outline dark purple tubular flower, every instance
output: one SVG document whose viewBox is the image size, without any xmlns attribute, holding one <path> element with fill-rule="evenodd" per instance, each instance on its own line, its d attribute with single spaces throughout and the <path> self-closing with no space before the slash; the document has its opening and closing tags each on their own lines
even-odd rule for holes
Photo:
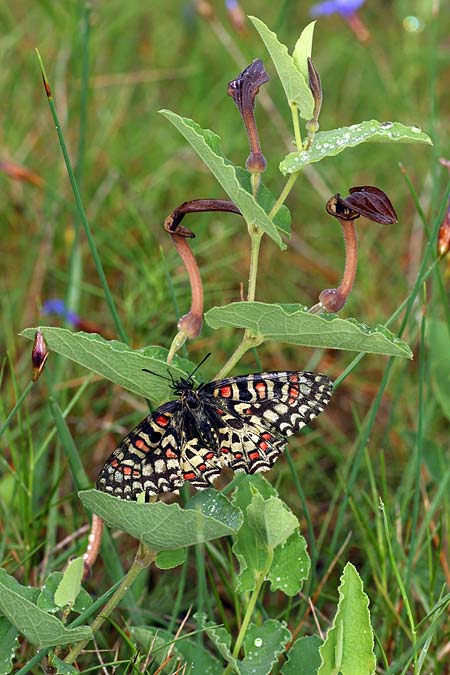
<svg viewBox="0 0 450 675">
<path fill-rule="evenodd" d="M 339 13 L 344 17 L 348 17 L 354 13 L 363 5 L 365 0 L 326 0 L 312 6 L 309 13 L 314 18 L 323 15 L 329 15 L 335 13 Z"/>
</svg>

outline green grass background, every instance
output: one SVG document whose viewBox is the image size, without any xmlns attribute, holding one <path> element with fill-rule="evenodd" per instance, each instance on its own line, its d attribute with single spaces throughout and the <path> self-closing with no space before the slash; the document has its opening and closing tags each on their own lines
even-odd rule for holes
<svg viewBox="0 0 450 675">
<path fill-rule="evenodd" d="M 95 322 L 106 337 L 117 337 L 81 227 L 45 95 L 34 48 L 42 55 L 90 224 L 120 316 L 132 346 L 170 345 L 179 315 L 188 311 L 190 299 L 186 275 L 162 227 L 165 216 L 183 200 L 225 196 L 219 186 L 158 109 L 169 108 L 219 133 L 226 156 L 242 166 L 248 153 L 243 125 L 225 86 L 254 58 L 263 58 L 271 79 L 264 89 L 270 108 L 256 107 L 261 143 L 269 164 L 264 180 L 277 195 L 284 185 L 277 163 L 293 148 L 289 114 L 277 76 L 252 25 L 238 35 L 220 2 L 213 3 L 214 19 L 202 20 L 191 4 L 169 0 L 165 3 L 93 2 L 90 13 L 83 2 L 20 1 L 0 4 L 1 159 L 21 164 L 44 179 L 40 187 L 0 174 L 2 220 L 1 288 L 2 419 L 10 412 L 30 378 L 30 344 L 17 333 L 27 326 L 59 322 L 40 313 L 44 300 L 61 297 L 84 319 Z M 443 260 L 418 295 L 402 335 L 416 352 L 414 361 L 397 360 L 387 371 L 387 358 L 366 355 L 339 388 L 328 411 L 310 432 L 290 442 L 291 455 L 307 501 L 308 513 L 302 512 L 287 461 L 282 459 L 268 477 L 314 535 L 315 561 L 312 579 L 303 596 L 288 603 L 283 595 L 266 593 L 259 611 L 287 621 L 300 635 L 317 632 L 306 598 L 313 595 L 319 624 L 325 632 L 333 615 L 339 572 L 348 559 L 358 567 L 370 598 L 380 672 L 403 673 L 414 639 L 393 569 L 396 564 L 405 583 L 421 648 L 430 628 L 431 639 L 422 672 L 448 673 L 449 625 L 442 618 L 434 625 L 429 615 L 450 582 L 448 565 L 449 489 L 449 263 Z M 437 160 L 449 156 L 448 57 L 450 19 L 445 3 L 371 0 L 361 12 L 372 40 L 362 45 L 339 15 L 323 18 L 316 27 L 313 57 L 323 82 L 322 130 L 374 118 L 418 125 L 431 135 L 435 146 L 367 144 L 317 164 L 299 180 L 289 198 L 293 235 L 285 253 L 264 239 L 257 289 L 257 300 L 314 304 L 321 289 L 337 284 L 344 263 L 340 232 L 323 208 L 328 197 L 356 185 L 373 184 L 388 192 L 400 218 L 397 225 L 360 224 L 360 260 L 356 286 L 341 316 L 354 316 L 370 325 L 384 322 L 412 291 L 430 234 L 443 213 L 449 172 Z M 49 396 L 69 410 L 67 420 L 82 461 L 92 482 L 117 441 L 146 413 L 146 403 L 51 354 L 46 370 L 3 435 L 0 462 L 0 547 L 4 566 L 24 583 L 40 584 L 49 571 L 62 568 L 70 555 L 84 551 L 87 516 L 78 502 L 49 404 Z M 171 627 L 191 604 L 236 629 L 233 604 L 240 604 L 226 578 L 232 575 L 226 544 L 193 554 L 184 568 L 143 577 L 115 618 L 121 628 L 138 620 Z M 190 217 L 197 236 L 193 243 L 204 283 L 206 308 L 240 298 L 240 283 L 247 284 L 249 246 L 246 230 L 236 216 L 211 214 Z M 354 358 L 352 354 L 268 344 L 245 356 L 234 373 L 271 369 L 315 367 L 336 379 Z M 247 1 L 242 10 L 261 18 L 291 48 L 308 19 L 309 3 Z M 237 331 L 212 331 L 205 326 L 201 337 L 187 346 L 194 362 L 213 352 L 203 371 L 212 377 L 239 342 Z M 106 560 L 99 562 L 87 588 L 96 594 L 107 588 L 115 573 Z M 110 627 L 98 638 L 103 649 L 122 641 L 120 658 L 129 659 L 135 648 Z M 120 535 L 116 541 L 125 569 L 135 548 L 132 540 Z M 403 19 L 417 14 L 421 30 L 408 33 Z M 391 525 L 387 538 L 378 506 L 381 496 Z M 82 660 L 86 668 L 99 662 L 93 653 Z M 376 399 L 383 378 L 388 379 L 382 399 Z M 429 329 L 440 320 L 439 339 Z M 183 592 L 177 594 L 183 577 L 189 580 Z"/>
</svg>

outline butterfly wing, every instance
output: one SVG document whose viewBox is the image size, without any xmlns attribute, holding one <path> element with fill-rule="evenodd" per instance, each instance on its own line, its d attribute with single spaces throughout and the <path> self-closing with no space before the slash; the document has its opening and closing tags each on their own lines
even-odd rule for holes
<svg viewBox="0 0 450 675">
<path fill-rule="evenodd" d="M 180 461 L 181 434 L 180 423 L 182 412 L 180 401 L 169 401 L 143 420 L 124 438 L 105 464 L 97 480 L 98 489 L 123 499 L 135 500 L 140 493 L 145 492 L 147 496 L 156 495 L 162 492 L 175 492 L 184 482 Z"/>
<path fill-rule="evenodd" d="M 332 383 L 329 378 L 321 374 L 302 371 L 283 371 L 239 376 L 212 382 L 201 388 L 205 403 L 216 409 L 222 422 L 220 429 L 220 451 L 222 462 L 234 470 L 253 473 L 270 469 L 286 446 L 286 437 L 298 431 L 324 410 L 330 399 L 332 392 Z"/>
</svg>

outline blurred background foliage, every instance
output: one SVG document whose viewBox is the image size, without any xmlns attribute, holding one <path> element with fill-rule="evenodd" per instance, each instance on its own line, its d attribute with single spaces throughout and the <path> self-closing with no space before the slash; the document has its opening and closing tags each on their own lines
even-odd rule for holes
<svg viewBox="0 0 450 675">
<path fill-rule="evenodd" d="M 16 334 L 25 327 L 42 324 L 65 325 L 60 317 L 42 314 L 42 304 L 57 297 L 106 337 L 117 337 L 76 212 L 72 193 L 40 77 L 35 46 L 42 55 L 95 240 L 131 344 L 137 348 L 150 344 L 170 345 L 179 315 L 187 311 L 190 301 L 186 274 L 162 226 L 166 215 L 184 200 L 226 196 L 205 167 L 158 110 L 167 107 L 220 134 L 226 156 L 243 166 L 248 153 L 246 135 L 232 100 L 226 94 L 227 83 L 255 58 L 262 58 L 271 79 L 256 103 L 262 148 L 269 164 L 263 181 L 278 195 L 285 183 L 277 164 L 293 147 L 290 112 L 272 64 L 249 21 L 239 31 L 224 3 L 155 2 L 18 0 L 0 3 L 0 37 L 2 105 L 0 155 L 2 254 L 0 286 L 3 369 L 3 416 L 11 409 L 29 377 L 30 345 Z M 256 299 L 271 302 L 315 303 L 321 289 L 337 284 L 344 263 L 340 231 L 325 211 L 325 201 L 336 192 L 346 195 L 349 186 L 376 185 L 388 193 L 399 215 L 398 225 L 380 226 L 363 222 L 360 227 L 360 260 L 356 286 L 343 312 L 371 325 L 384 322 L 410 292 L 421 262 L 428 235 L 441 208 L 449 173 L 437 160 L 450 157 L 448 112 L 450 20 L 448 4 L 437 0 L 367 0 L 357 14 L 369 33 L 367 41 L 339 12 L 318 19 L 312 57 L 322 79 L 324 101 L 320 122 L 322 131 L 372 118 L 418 125 L 432 137 L 435 146 L 366 144 L 314 165 L 300 178 L 288 200 L 294 232 L 285 253 L 264 238 Z M 48 395 L 53 395 L 62 407 L 77 396 L 67 420 L 85 466 L 92 480 L 122 434 L 145 414 L 146 404 L 102 381 L 92 381 L 80 392 L 88 374 L 71 364 L 51 355 L 44 375 L 4 438 L 4 476 L 0 481 L 3 549 L 7 566 L 34 584 L 81 546 L 76 540 L 59 557 L 51 547 L 86 521 L 76 500 L 48 405 Z M 407 508 L 412 481 L 411 460 L 420 424 L 424 450 L 422 509 L 442 476 L 442 450 L 448 443 L 448 425 L 434 396 L 435 386 L 426 357 L 420 374 L 417 357 L 413 362 L 397 361 L 369 443 L 376 488 L 390 504 L 392 518 L 399 516 L 397 536 L 403 544 L 412 534 Z M 341 501 L 360 425 L 375 396 L 386 364 L 384 357 L 366 356 L 339 390 L 319 429 L 290 443 L 304 487 L 319 544 L 319 575 L 337 551 L 326 549 L 336 505 Z M 193 243 L 204 283 L 206 308 L 239 299 L 248 271 L 248 235 L 240 219 L 230 214 L 195 215 L 187 224 L 198 234 Z M 386 613 L 382 592 L 375 601 L 370 579 L 378 564 L 368 535 L 377 507 L 365 471 L 345 515 L 345 532 L 352 532 L 351 544 L 342 555 L 367 572 L 376 626 L 387 650 L 395 632 L 395 617 Z M 245 357 L 236 371 L 314 367 L 336 378 L 354 358 L 349 352 L 321 352 L 270 343 Z M 242 12 L 260 17 L 291 49 L 309 17 L 310 2 L 248 0 L 241 3 Z M 214 355 L 204 369 L 212 377 L 238 342 L 237 331 L 212 331 L 205 326 L 201 337 L 189 346 L 189 356 L 197 362 L 210 350 Z M 425 298 L 428 316 L 445 320 L 449 264 L 441 262 L 439 280 L 429 284 Z M 153 581 L 150 606 L 169 613 L 178 581 L 177 570 Z M 299 511 L 285 462 L 279 462 L 270 476 Z M 418 301 L 403 337 L 419 352 L 422 304 Z M 433 575 L 427 581 L 431 603 L 444 579 L 438 550 Z M 417 571 L 420 587 L 428 564 L 421 549 Z M 14 163 L 32 172 L 21 179 L 8 163 Z M 130 544 L 118 541 L 126 559 Z M 437 519 L 445 531 L 445 508 Z M 193 600 L 188 591 L 183 606 Z M 425 227 L 416 205 L 425 215 Z"/>
</svg>

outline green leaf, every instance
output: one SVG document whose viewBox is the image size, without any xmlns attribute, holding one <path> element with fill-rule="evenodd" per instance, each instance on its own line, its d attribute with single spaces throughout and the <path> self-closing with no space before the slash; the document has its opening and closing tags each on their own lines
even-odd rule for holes
<svg viewBox="0 0 450 675">
<path fill-rule="evenodd" d="M 186 559 L 187 550 L 184 548 L 177 549 L 168 551 L 159 551 L 156 558 L 155 562 L 156 566 L 160 569 L 171 569 L 183 564 Z"/>
<path fill-rule="evenodd" d="M 244 652 L 245 656 L 243 660 L 238 662 L 238 668 L 240 675 L 269 675 L 278 658 L 283 652 L 286 645 L 291 638 L 291 634 L 284 622 L 280 622 L 272 619 L 268 619 L 261 625 L 250 624 L 245 636 L 244 643 Z"/>
<path fill-rule="evenodd" d="M 288 653 L 287 660 L 280 671 L 280 675 L 317 675 L 317 671 L 320 665 L 321 660 L 319 651 L 322 641 L 320 636 L 305 636 L 295 641 Z"/>
<path fill-rule="evenodd" d="M 119 499 L 108 494 L 95 490 L 87 490 L 79 493 L 80 498 L 87 509 L 101 517 L 110 526 L 115 527 L 130 534 L 137 539 L 143 542 L 156 552 L 166 550 L 177 549 L 236 533 L 242 521 L 242 514 L 230 503 L 225 517 L 221 512 L 216 518 L 203 514 L 200 510 L 190 509 L 183 509 L 177 504 L 168 504 L 160 502 L 143 504 Z"/>
<path fill-rule="evenodd" d="M 267 579 L 271 582 L 270 589 L 272 591 L 281 590 L 284 594 L 292 597 L 298 594 L 309 574 L 311 561 L 307 552 L 307 543 L 298 528 L 286 541 L 275 548 L 273 561 L 270 569 L 267 575 Z"/>
<path fill-rule="evenodd" d="M 0 616 L 0 675 L 8 675 L 11 671 L 13 667 L 13 662 L 16 649 L 19 645 L 17 628 L 4 616 Z"/>
<path fill-rule="evenodd" d="M 82 640 L 86 640 L 92 637 L 91 629 L 87 626 L 68 629 L 60 620 L 37 607 L 34 603 L 27 598 L 27 590 L 23 587 L 12 577 L 7 574 L 5 570 L 0 569 L 0 612 L 33 644 L 41 648 L 53 646 L 70 644 Z"/>
<path fill-rule="evenodd" d="M 49 613 L 55 613 L 60 611 L 60 607 L 55 603 L 55 593 L 63 577 L 63 572 L 55 571 L 48 575 L 38 597 L 36 603 L 39 608 Z M 74 604 L 71 608 L 72 611 L 80 614 L 85 611 L 88 607 L 92 605 L 92 599 L 88 592 L 83 588 L 81 588 Z"/>
<path fill-rule="evenodd" d="M 436 399 L 438 402 L 444 415 L 450 420 L 450 347 L 449 328 L 445 322 L 437 319 L 432 319 L 428 321 L 428 344 L 432 384 Z"/>
<path fill-rule="evenodd" d="M 238 533 L 234 537 L 233 551 L 239 563 L 240 569 L 236 579 L 236 587 L 239 592 L 253 591 L 261 573 L 267 570 L 267 566 L 272 550 L 273 556 L 270 568 L 266 575 L 271 584 L 271 590 L 281 590 L 287 595 L 295 595 L 301 588 L 303 582 L 309 573 L 310 561 L 306 551 L 306 541 L 300 534 L 297 519 L 283 502 L 278 498 L 276 490 L 260 474 L 246 476 L 237 486 L 233 496 L 233 503 L 244 512 L 244 522 Z M 275 546 L 271 547 L 268 542 Z"/>
<path fill-rule="evenodd" d="M 247 515 L 249 526 L 254 529 L 259 539 L 266 545 L 268 549 L 273 549 L 277 546 L 285 542 L 298 527 L 298 521 L 294 514 L 288 510 L 281 500 L 277 497 L 271 497 L 266 500 L 258 493 L 256 493 L 247 509 Z"/>
<path fill-rule="evenodd" d="M 291 222 L 291 215 L 289 209 L 283 204 L 272 221 L 285 237 L 290 237 L 291 232 L 290 228 Z M 258 202 L 265 212 L 265 213 L 269 214 L 276 202 L 276 199 L 269 189 L 261 182 L 258 193 Z M 235 167 L 237 178 L 244 189 L 252 195 L 250 172 L 240 167 Z"/>
<path fill-rule="evenodd" d="M 180 361 L 176 357 L 170 367 L 164 360 L 167 354 L 166 349 L 162 352 L 160 347 L 147 347 L 142 350 L 134 350 L 123 343 L 113 340 L 109 341 L 97 334 L 81 332 L 72 332 L 66 329 L 46 326 L 39 328 L 42 332 L 50 351 L 56 352 L 134 393 L 147 398 L 158 403 L 168 397 L 170 393 L 170 381 L 165 380 L 170 374 L 176 379 L 186 377 L 188 372 L 185 368 L 188 362 L 184 359 Z M 36 328 L 27 328 L 19 334 L 34 341 Z M 143 371 L 144 368 L 154 371 L 155 375 Z M 196 364 L 191 364 L 190 371 L 194 370 Z M 153 356 L 155 349 L 157 356 Z"/>
<path fill-rule="evenodd" d="M 201 629 L 205 631 L 208 637 L 213 643 L 221 655 L 227 662 L 232 664 L 235 669 L 238 673 L 238 661 L 232 656 L 231 649 L 231 636 L 225 627 L 219 626 L 213 622 L 207 620 L 206 614 L 202 612 L 196 612 L 193 617 Z"/>
<path fill-rule="evenodd" d="M 158 664 L 162 664 L 166 658 L 169 648 L 173 657 L 167 666 L 162 672 L 175 673 L 177 665 L 186 664 L 186 670 L 182 669 L 178 672 L 186 672 L 186 675 L 222 675 L 224 666 L 211 653 L 196 643 L 183 637 L 177 639 L 168 631 L 164 629 L 149 628 L 143 627 L 131 627 L 131 633 L 146 651 L 150 649 Z"/>
<path fill-rule="evenodd" d="M 55 675 L 79 675 L 79 670 L 74 666 L 63 661 L 59 658 L 53 654 L 52 654 L 49 662 L 52 668 L 57 669 L 50 671 Z"/>
<path fill-rule="evenodd" d="M 304 306 L 293 304 L 272 304 L 257 302 L 235 302 L 221 307 L 214 307 L 206 313 L 205 320 L 210 327 L 215 329 L 233 326 L 239 328 L 248 328 L 263 341 L 270 340 L 299 345 L 346 350 L 412 358 L 413 354 L 409 346 L 386 328 L 379 325 L 374 328 L 370 328 L 354 319 L 342 319 L 335 315 L 317 315 L 309 313 Z"/>
<path fill-rule="evenodd" d="M 312 51 L 312 44 L 315 25 L 317 21 L 312 21 L 304 28 L 295 46 L 293 53 L 293 59 L 296 66 L 303 76 L 306 82 L 309 83 L 309 77 L 307 59 L 311 57 Z"/>
<path fill-rule="evenodd" d="M 68 606 L 72 606 L 75 602 L 81 590 L 81 585 L 84 569 L 84 564 L 83 557 L 80 556 L 70 561 L 63 574 L 63 575 L 54 595 L 54 599 L 57 606 L 61 608 Z"/>
<path fill-rule="evenodd" d="M 322 660 L 317 675 L 328 675 L 340 672 L 344 675 L 374 675 L 376 666 L 376 661 L 373 649 L 374 641 L 368 606 L 369 600 L 363 589 L 363 584 L 356 569 L 351 563 L 347 563 L 342 574 L 339 589 L 339 600 L 336 614 L 332 625 L 323 644 L 319 650 Z"/>
<path fill-rule="evenodd" d="M 281 162 L 279 168 L 283 175 L 295 173 L 307 165 L 321 160 L 325 157 L 336 156 L 348 148 L 354 147 L 365 142 L 412 143 L 424 143 L 432 145 L 430 137 L 416 126 L 407 126 L 397 122 L 385 122 L 381 123 L 376 120 L 370 120 L 349 126 L 327 131 L 316 132 L 313 145 L 307 150 L 288 154 Z"/>
<path fill-rule="evenodd" d="M 225 495 L 213 489 L 199 490 L 187 501 L 185 509 L 194 509 L 201 512 L 204 516 L 208 516 L 219 520 L 235 531 L 236 531 L 242 526 L 243 516 L 241 510 L 236 508 Z"/>
<path fill-rule="evenodd" d="M 306 79 L 297 65 L 293 57 L 289 55 L 287 47 L 279 41 L 275 33 L 270 30 L 262 21 L 255 17 L 249 15 L 249 18 L 257 30 L 267 49 L 273 62 L 285 92 L 289 105 L 296 104 L 303 119 L 308 120 L 312 118 L 314 109 L 314 100 Z"/>
<path fill-rule="evenodd" d="M 286 248 L 282 240 L 278 229 L 268 217 L 264 210 L 247 190 L 243 188 L 238 179 L 235 167 L 225 158 L 220 146 L 220 138 L 208 129 L 203 129 L 191 119 L 180 116 L 169 110 L 159 111 L 175 126 L 190 144 L 210 170 L 230 198 L 240 210 L 246 222 L 256 224 L 272 238 L 282 250 Z"/>
</svg>

